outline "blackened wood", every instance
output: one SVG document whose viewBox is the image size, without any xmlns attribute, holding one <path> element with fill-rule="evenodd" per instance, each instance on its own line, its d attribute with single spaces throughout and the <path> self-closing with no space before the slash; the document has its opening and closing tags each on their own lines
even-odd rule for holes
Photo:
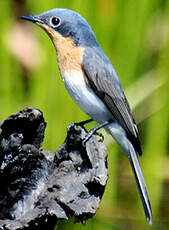
<svg viewBox="0 0 169 230">
<path fill-rule="evenodd" d="M 83 223 L 94 215 L 99 206 L 106 184 L 108 176 L 107 169 L 107 152 L 105 146 L 94 137 L 87 142 L 86 147 L 82 147 L 82 140 L 86 134 L 85 130 L 76 126 L 75 124 L 71 124 L 67 129 L 67 136 L 64 143 L 53 154 L 49 151 L 39 150 L 43 142 L 46 124 L 44 120 L 42 112 L 31 107 L 28 107 L 4 120 L 0 125 L 0 218 L 0 228 L 13 230 L 18 229 L 43 229 L 46 227 L 52 230 L 58 219 L 67 219 L 72 216 Z M 56 126 L 56 139 L 59 134 Z"/>
</svg>

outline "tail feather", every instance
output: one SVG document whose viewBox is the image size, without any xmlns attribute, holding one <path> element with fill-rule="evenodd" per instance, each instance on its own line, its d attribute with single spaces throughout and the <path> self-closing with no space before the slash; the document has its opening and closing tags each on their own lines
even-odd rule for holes
<svg viewBox="0 0 169 230">
<path fill-rule="evenodd" d="M 148 224 L 152 224 L 152 214 L 151 207 L 145 181 L 143 176 L 142 172 L 137 156 L 135 149 L 133 145 L 126 135 L 125 131 L 124 130 L 117 122 L 112 122 L 114 123 L 109 124 L 106 128 L 108 131 L 117 142 L 126 154 L 128 157 L 133 171 L 140 195 L 145 213 L 147 221 L 150 223 Z"/>
<path fill-rule="evenodd" d="M 148 194 L 145 181 L 144 179 L 140 165 L 135 151 L 133 147 L 129 141 L 128 147 L 129 151 L 128 156 L 133 172 L 134 172 L 135 178 L 139 191 L 143 206 L 145 212 L 146 218 L 150 225 L 151 223 L 152 225 L 152 214 L 151 205 L 150 203 Z"/>
</svg>

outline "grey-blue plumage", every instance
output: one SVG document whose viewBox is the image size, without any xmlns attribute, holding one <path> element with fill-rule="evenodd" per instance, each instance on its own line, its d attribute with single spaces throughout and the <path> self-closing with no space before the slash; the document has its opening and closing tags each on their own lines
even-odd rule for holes
<svg viewBox="0 0 169 230">
<path fill-rule="evenodd" d="M 94 48 L 86 47 L 84 54 L 83 62 L 82 66 L 88 80 L 88 83 L 97 95 L 106 105 L 109 110 L 113 116 L 114 120 L 119 123 L 126 132 L 127 136 L 133 145 L 136 150 L 141 156 L 142 152 L 137 130 L 136 123 L 132 115 L 131 110 L 128 103 L 122 88 L 118 77 L 112 65 L 109 60 L 100 47 Z"/>
<path fill-rule="evenodd" d="M 62 25 L 61 25 L 57 27 L 57 31 L 65 37 L 71 36 L 77 46 L 88 46 L 92 47 L 95 46 L 99 46 L 94 33 L 90 26 L 87 22 L 81 15 L 74 11 L 66 9 L 60 8 L 56 9 L 55 9 L 47 11 L 39 15 L 37 15 L 41 20 L 46 22 L 47 23 L 49 22 L 51 17 L 55 16 L 61 19 L 62 19 Z"/>
<path fill-rule="evenodd" d="M 100 124 L 109 121 L 109 124 L 105 127 L 108 131 L 118 143 L 128 157 L 135 176 L 147 220 L 151 225 L 152 221 L 152 216 L 151 207 L 144 179 L 137 156 L 137 152 L 141 155 L 142 152 L 136 124 L 118 77 L 111 63 L 99 45 L 91 28 L 85 19 L 77 13 L 71 10 L 65 9 L 53 9 L 42 14 L 33 16 L 22 16 L 22 18 L 33 22 L 41 26 L 50 36 L 56 48 L 59 66 L 62 78 L 68 91 L 74 100 L 80 107 L 85 112 Z"/>
<path fill-rule="evenodd" d="M 136 124 L 131 112 L 129 105 L 125 96 L 119 80 L 115 71 L 113 67 L 104 53 L 100 48 L 95 49 L 87 48 L 84 55 L 86 55 L 83 62 L 83 68 L 87 78 L 90 86 L 101 100 L 105 103 L 112 115 L 112 123 L 106 127 L 107 129 L 112 136 L 116 140 L 128 157 L 133 170 L 138 187 L 145 212 L 147 220 L 151 225 L 152 222 L 151 207 L 147 190 L 145 182 L 136 153 L 137 152 L 141 154 L 142 153 L 137 129 Z"/>
</svg>

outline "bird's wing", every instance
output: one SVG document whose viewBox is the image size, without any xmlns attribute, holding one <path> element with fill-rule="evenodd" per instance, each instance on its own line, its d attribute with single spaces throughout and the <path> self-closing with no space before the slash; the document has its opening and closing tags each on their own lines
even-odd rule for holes
<svg viewBox="0 0 169 230">
<path fill-rule="evenodd" d="M 86 48 L 84 53 L 82 67 L 84 71 L 88 81 L 87 82 L 97 95 L 106 105 L 112 114 L 113 118 L 123 127 L 126 132 L 127 136 L 133 145 L 135 149 L 140 155 L 142 154 L 141 147 L 138 135 L 136 124 L 130 109 L 129 105 L 125 96 L 119 80 L 115 71 L 109 60 L 101 49 L 97 47 L 93 48 Z"/>
</svg>

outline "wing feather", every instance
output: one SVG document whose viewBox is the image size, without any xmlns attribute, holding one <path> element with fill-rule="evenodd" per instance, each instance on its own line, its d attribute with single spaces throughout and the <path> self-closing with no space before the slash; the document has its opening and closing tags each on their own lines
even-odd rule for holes
<svg viewBox="0 0 169 230">
<path fill-rule="evenodd" d="M 114 69 L 110 62 L 101 49 L 95 49 L 95 53 L 93 48 L 86 48 L 84 55 L 83 62 L 82 66 L 88 81 L 87 82 L 97 95 L 106 105 L 112 114 L 113 118 L 125 129 L 127 136 L 133 145 L 136 151 L 140 154 L 142 154 L 140 142 L 137 130 L 136 123 L 134 119 L 130 108 L 122 88 L 120 82 Z"/>
</svg>

